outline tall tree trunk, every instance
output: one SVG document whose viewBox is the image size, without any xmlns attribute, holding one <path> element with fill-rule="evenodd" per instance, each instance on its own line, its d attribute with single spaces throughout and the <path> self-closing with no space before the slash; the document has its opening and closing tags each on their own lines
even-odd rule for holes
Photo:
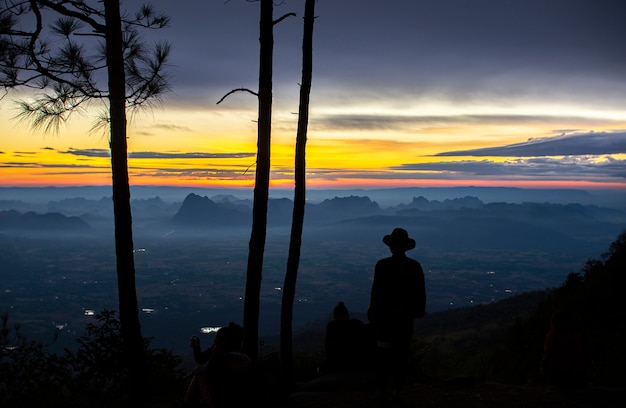
<svg viewBox="0 0 626 408">
<path fill-rule="evenodd" d="M 309 109 L 309 101 L 312 78 L 312 46 L 314 19 L 314 12 L 315 0 L 306 0 L 305 5 L 303 42 L 302 49 L 302 82 L 300 90 L 299 110 L 295 159 L 295 179 L 294 202 L 288 259 L 282 294 L 281 315 L 280 348 L 283 384 L 289 390 L 293 389 L 294 381 L 292 324 L 293 316 L 293 307 L 300 257 L 306 198 L 306 149 Z"/>
<path fill-rule="evenodd" d="M 144 363 L 144 347 L 140 326 L 135 281 L 135 271 L 133 250 L 132 221 L 130 202 L 130 191 L 128 174 L 125 95 L 125 78 L 123 54 L 122 32 L 119 0 L 104 0 L 106 27 L 106 53 L 110 95 L 109 99 L 110 109 L 110 140 L 115 233 L 115 249 L 116 253 L 121 331 L 129 374 L 129 391 L 132 399 L 141 398 L 141 381 Z"/>
<path fill-rule="evenodd" d="M 269 193 L 270 159 L 272 100 L 273 28 L 273 0 L 260 0 L 260 57 L 258 103 L 258 129 L 257 154 L 251 237 L 249 243 L 249 250 L 244 307 L 244 324 L 245 332 L 244 347 L 246 352 L 254 362 L 258 356 L 258 338 L 260 299 L 264 251 L 266 239 L 268 197 Z"/>
</svg>

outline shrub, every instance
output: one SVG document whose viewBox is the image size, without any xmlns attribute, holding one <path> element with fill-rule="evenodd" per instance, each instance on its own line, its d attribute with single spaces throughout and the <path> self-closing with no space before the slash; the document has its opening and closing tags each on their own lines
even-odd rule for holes
<svg viewBox="0 0 626 408">
<path fill-rule="evenodd" d="M 86 333 L 77 340 L 79 347 L 75 353 L 66 350 L 62 356 L 48 352 L 47 346 L 39 342 L 29 340 L 21 333 L 19 325 L 9 326 L 8 314 L 2 315 L 2 330 L 0 334 L 0 406 L 7 408 L 15 406 L 42 407 L 84 407 L 115 407 L 123 405 L 126 393 L 127 374 L 124 362 L 120 324 L 113 311 L 106 310 L 96 315 L 96 323 L 87 324 Z M 186 385 L 184 376 L 185 372 L 180 368 L 181 358 L 164 349 L 150 349 L 149 339 L 145 339 L 146 365 L 146 401 L 173 401 L 183 394 Z"/>
<path fill-rule="evenodd" d="M 551 295 L 537 306 L 534 313 L 523 321 L 518 321 L 515 326 L 509 328 L 502 346 L 492 357 L 492 368 L 494 376 L 515 383 L 523 383 L 539 379 L 538 369 L 543 343 L 548 330 L 551 316 L 555 311 L 566 311 L 574 321 L 585 342 L 590 368 L 588 375 L 590 384 L 605 386 L 621 386 L 626 379 L 623 368 L 623 362 L 626 356 L 623 345 L 626 340 L 626 314 L 622 299 L 622 293 L 626 280 L 626 230 L 610 246 L 608 252 L 599 260 L 588 260 L 580 273 L 570 273 L 563 284 L 552 291 Z"/>
<path fill-rule="evenodd" d="M 68 391 L 66 385 L 70 377 L 70 373 L 64 359 L 48 352 L 47 346 L 42 343 L 27 339 L 27 337 L 22 334 L 20 324 L 10 325 L 8 314 L 4 314 L 0 317 L 2 322 L 0 336 L 0 406 L 4 407 L 19 406 L 27 406 L 32 407 L 57 405 Z"/>
</svg>

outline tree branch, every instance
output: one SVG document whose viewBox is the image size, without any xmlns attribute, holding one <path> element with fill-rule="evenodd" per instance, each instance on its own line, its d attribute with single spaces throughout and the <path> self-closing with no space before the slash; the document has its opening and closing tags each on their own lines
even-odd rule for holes
<svg viewBox="0 0 626 408">
<path fill-rule="evenodd" d="M 272 24 L 275 25 L 279 23 L 285 19 L 289 17 L 295 17 L 296 15 L 296 13 L 290 12 L 292 13 L 288 13 L 282 16 L 276 20 L 274 20 Z"/>
<path fill-rule="evenodd" d="M 39 39 L 43 29 L 43 19 L 40 8 L 40 3 L 47 5 L 51 2 L 47 1 L 40 1 L 30 0 L 31 9 L 35 16 L 36 22 L 36 27 L 31 36 L 27 46 L 27 51 L 30 58 L 31 62 L 35 67 L 34 71 L 49 79 L 58 83 L 67 85 L 79 91 L 86 96 L 95 96 L 99 91 L 96 89 L 89 89 L 89 83 L 86 87 L 78 82 L 73 82 L 62 77 L 62 75 L 57 75 L 59 72 L 52 68 L 49 63 L 44 67 L 36 50 L 36 42 Z"/>
<path fill-rule="evenodd" d="M 104 33 L 106 29 L 106 26 L 97 22 L 96 20 L 82 13 L 70 10 L 59 4 L 50 1 L 44 0 L 37 0 L 37 2 L 53 10 L 62 15 L 75 18 L 88 24 L 95 30 L 100 33 Z"/>
<path fill-rule="evenodd" d="M 247 88 L 238 88 L 232 90 L 223 96 L 216 104 L 219 104 L 229 96 L 234 93 L 239 92 L 247 92 L 253 95 L 258 97 L 258 93 L 255 92 Z"/>
</svg>

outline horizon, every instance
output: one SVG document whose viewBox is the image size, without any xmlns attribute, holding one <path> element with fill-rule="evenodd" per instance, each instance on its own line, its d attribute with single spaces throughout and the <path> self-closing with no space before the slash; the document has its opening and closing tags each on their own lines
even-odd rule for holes
<svg viewBox="0 0 626 408">
<path fill-rule="evenodd" d="M 547 203 L 565 205 L 570 204 L 589 205 L 616 209 L 622 211 L 626 209 L 626 189 L 530 188 L 470 185 L 466 186 L 456 185 L 449 187 L 410 186 L 372 188 L 363 187 L 345 188 L 307 188 L 306 198 L 308 203 L 315 204 L 324 201 L 338 198 L 359 197 L 368 198 L 382 209 L 410 203 L 416 198 L 421 197 L 433 202 L 460 199 L 468 197 L 476 198 L 486 204 L 499 202 L 515 204 L 532 203 Z M 28 203 L 38 206 L 36 210 L 45 212 L 48 204 L 59 201 L 76 199 L 99 200 L 112 196 L 111 185 L 71 186 L 0 186 L 0 201 L 7 210 L 12 201 Z M 130 185 L 131 202 L 158 198 L 165 203 L 180 204 L 191 194 L 211 199 L 223 195 L 231 196 L 236 199 L 253 200 L 253 189 L 240 187 L 182 186 Z M 269 193 L 269 200 L 284 199 L 293 200 L 294 188 L 271 187 Z"/>
<path fill-rule="evenodd" d="M 497 182 L 486 182 L 475 180 L 468 180 L 463 182 L 448 180 L 441 180 L 424 183 L 417 183 L 411 179 L 405 182 L 391 183 L 377 183 L 369 181 L 362 183 L 351 183 L 341 184 L 337 183 L 319 184 L 312 184 L 307 181 L 306 190 L 383 190 L 387 189 L 436 188 L 446 189 L 455 188 L 500 188 L 538 190 L 573 190 L 596 191 L 626 191 L 626 183 L 604 183 L 577 181 L 566 182 L 562 181 L 519 181 Z M 223 189 L 254 190 L 254 181 L 246 184 L 180 183 L 166 183 L 158 184 L 140 183 L 136 184 L 131 181 L 129 187 L 172 188 Z M 112 187 L 110 182 L 87 184 L 78 180 L 73 183 L 18 183 L 0 180 L 0 188 L 18 188 L 31 189 L 54 188 L 71 188 Z M 270 189 L 286 190 L 294 189 L 293 180 L 282 183 L 270 180 Z"/>
</svg>

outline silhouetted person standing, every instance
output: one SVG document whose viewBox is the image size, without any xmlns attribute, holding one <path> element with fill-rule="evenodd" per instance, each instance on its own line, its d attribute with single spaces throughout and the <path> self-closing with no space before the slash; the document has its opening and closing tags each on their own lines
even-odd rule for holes
<svg viewBox="0 0 626 408">
<path fill-rule="evenodd" d="M 396 399 L 405 378 L 413 330 L 414 319 L 424 317 L 426 300 L 424 274 L 419 262 L 406 256 L 405 251 L 415 248 L 415 240 L 409 238 L 407 231 L 397 227 L 390 235 L 384 236 L 383 241 L 390 248 L 392 255 L 378 261 L 375 267 L 375 271 L 368 314 L 368 318 L 373 326 L 376 339 L 376 376 L 379 398 L 385 400 L 388 377 L 393 380 L 392 398 Z"/>
</svg>

